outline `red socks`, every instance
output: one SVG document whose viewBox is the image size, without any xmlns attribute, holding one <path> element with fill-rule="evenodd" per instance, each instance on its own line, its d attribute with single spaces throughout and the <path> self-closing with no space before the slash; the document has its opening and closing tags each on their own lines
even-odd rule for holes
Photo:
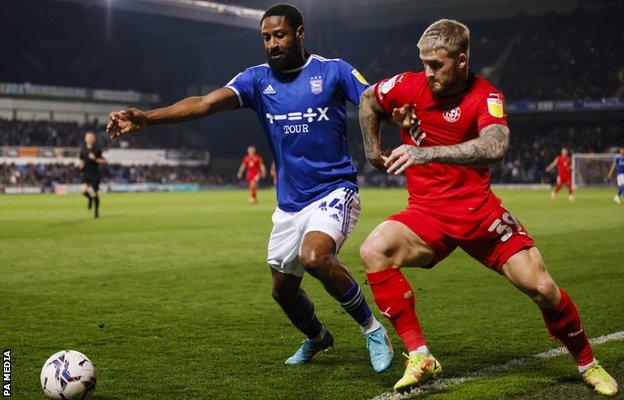
<svg viewBox="0 0 624 400">
<path fill-rule="evenodd" d="M 415 310 L 415 298 L 412 289 L 407 280 L 398 268 L 391 268 L 377 272 L 367 273 L 367 279 L 374 297 L 375 301 L 383 315 L 387 317 L 392 324 L 406 346 L 408 352 L 416 350 L 420 346 L 426 345 L 426 341 L 421 330 Z"/>
<path fill-rule="evenodd" d="M 413 351 L 426 344 L 414 307 L 415 299 L 412 289 L 399 268 L 390 268 L 377 272 L 367 273 L 367 278 L 377 305 L 382 314 L 388 318 L 406 346 L 408 351 Z M 590 344 L 584 332 L 576 306 L 564 290 L 560 289 L 561 301 L 556 307 L 548 309 L 541 309 L 545 324 L 550 334 L 563 344 L 574 358 L 579 366 L 589 365 L 594 359 Z"/>
<path fill-rule="evenodd" d="M 582 366 L 590 364 L 594 359 L 590 344 L 587 339 L 581 323 L 580 317 L 576 307 L 573 302 L 564 290 L 560 288 L 561 298 L 560 304 L 553 308 L 545 309 L 541 309 L 545 324 L 550 334 L 565 346 L 576 361 L 577 365 Z"/>
</svg>

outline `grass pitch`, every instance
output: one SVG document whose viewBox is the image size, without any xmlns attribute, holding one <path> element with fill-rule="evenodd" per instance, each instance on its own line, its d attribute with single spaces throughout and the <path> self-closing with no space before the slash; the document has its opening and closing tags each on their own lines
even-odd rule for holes
<svg viewBox="0 0 624 400">
<path fill-rule="evenodd" d="M 282 362 L 298 347 L 303 337 L 292 327 L 270 296 L 271 278 L 264 259 L 274 203 L 273 192 L 260 191 L 260 205 L 248 206 L 246 193 L 238 191 L 190 193 L 118 194 L 103 195 L 101 218 L 93 221 L 82 196 L 0 196 L 0 349 L 12 349 L 12 393 L 15 400 L 44 399 L 38 380 L 41 365 L 52 353 L 65 348 L 80 350 L 92 359 L 98 372 L 95 400 L 159 399 L 369 399 L 389 390 L 402 373 L 401 344 L 389 325 L 397 353 L 392 369 L 378 375 L 372 371 L 359 329 L 313 278 L 307 276 L 302 283 L 316 303 L 318 316 L 332 329 L 336 339 L 335 350 L 318 355 L 309 366 L 287 367 Z M 458 250 L 433 270 L 406 270 L 417 296 L 417 309 L 431 348 L 444 367 L 444 378 L 458 376 L 556 347 L 548 338 L 537 308 L 502 278 L 483 267 Z M 546 191 L 498 191 L 508 209 L 521 219 L 535 239 L 555 280 L 569 292 L 579 307 L 588 336 L 595 337 L 624 330 L 624 207 L 613 203 L 611 190 L 578 190 L 576 202 L 569 203 L 563 195 L 551 203 Z M 435 399 L 576 399 L 599 398 L 581 383 L 567 354 L 448 388 L 425 397 Z M 404 208 L 406 193 L 402 190 L 362 190 L 362 218 L 340 255 L 361 284 L 365 280 L 358 254 L 359 244 L 384 217 Z M 615 341 L 595 347 L 595 355 L 624 384 L 624 341 Z M 379 317 L 368 287 L 364 286 L 365 295 Z"/>
</svg>

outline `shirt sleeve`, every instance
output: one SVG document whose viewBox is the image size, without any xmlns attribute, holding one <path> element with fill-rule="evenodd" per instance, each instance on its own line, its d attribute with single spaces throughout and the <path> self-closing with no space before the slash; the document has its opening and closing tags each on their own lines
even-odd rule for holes
<svg viewBox="0 0 624 400">
<path fill-rule="evenodd" d="M 387 112 L 390 113 L 395 108 L 400 107 L 404 104 L 401 100 L 403 96 L 400 83 L 402 74 L 399 74 L 392 77 L 379 81 L 374 87 L 374 91 L 375 97 L 380 106 Z"/>
<path fill-rule="evenodd" d="M 248 69 L 238 74 L 224 86 L 234 91 L 238 99 L 240 108 L 254 108 L 254 101 L 253 103 L 255 88 L 255 80 L 252 73 L 249 69 Z"/>
<path fill-rule="evenodd" d="M 491 92 L 488 96 L 481 99 L 477 109 L 477 128 L 479 132 L 489 125 L 498 124 L 507 126 L 507 116 L 503 94 L 499 92 Z"/>
<path fill-rule="evenodd" d="M 340 83 L 347 100 L 356 105 L 359 105 L 360 97 L 369 84 L 363 76 L 353 67 L 345 61 L 340 61 Z"/>
</svg>

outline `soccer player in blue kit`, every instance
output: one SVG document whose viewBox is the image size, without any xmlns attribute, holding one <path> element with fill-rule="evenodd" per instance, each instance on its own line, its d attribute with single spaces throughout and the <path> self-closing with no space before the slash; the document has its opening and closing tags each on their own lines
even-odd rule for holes
<svg viewBox="0 0 624 400">
<path fill-rule="evenodd" d="M 624 146 L 619 149 L 619 154 L 615 155 L 614 161 L 608 173 L 607 179 L 610 181 L 615 173 L 617 181 L 618 189 L 617 193 L 614 197 L 614 201 L 619 204 L 623 203 L 622 202 L 621 198 L 624 197 Z"/>
<path fill-rule="evenodd" d="M 134 108 L 111 113 L 107 129 L 113 138 L 154 125 L 181 122 L 239 108 L 250 108 L 255 111 L 266 135 L 275 160 L 277 176 L 276 188 L 278 205 L 272 217 L 273 226 L 268 245 L 268 260 L 273 278 L 272 295 L 290 320 L 307 338 L 296 352 L 286 360 L 285 364 L 301 364 L 309 362 L 315 354 L 333 345 L 333 334 L 317 319 L 312 302 L 300 285 L 305 272 L 320 280 L 327 291 L 359 325 L 364 335 L 373 368 L 378 373 L 390 367 L 393 351 L 385 329 L 371 313 L 359 285 L 353 278 L 348 268 L 337 259 L 337 253 L 352 230 L 359 216 L 360 208 L 355 168 L 348 150 L 346 130 L 346 100 L 356 105 L 368 84 L 356 69 L 340 59 L 330 59 L 308 54 L 301 43 L 304 36 L 303 17 L 295 6 L 280 3 L 268 9 L 261 20 L 261 27 L 268 63 L 249 68 L 234 77 L 227 85 L 204 96 L 186 98 L 171 106 L 144 112 Z"/>
</svg>

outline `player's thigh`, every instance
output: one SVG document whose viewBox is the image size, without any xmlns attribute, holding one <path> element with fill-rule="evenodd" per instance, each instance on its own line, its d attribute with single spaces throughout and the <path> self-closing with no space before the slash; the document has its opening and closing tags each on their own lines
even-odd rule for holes
<svg viewBox="0 0 624 400">
<path fill-rule="evenodd" d="M 90 182 L 90 186 L 89 186 L 91 191 L 94 196 L 97 196 L 99 192 L 100 181 L 99 178 L 95 178 Z"/>
<path fill-rule="evenodd" d="M 80 184 L 80 192 L 83 193 L 87 193 L 89 189 L 89 187 L 87 183 L 84 182 Z"/>
<path fill-rule="evenodd" d="M 299 260 L 305 268 L 317 266 L 320 266 L 336 256 L 337 252 L 336 239 L 328 234 L 318 230 L 312 230 L 304 234 L 299 252 Z"/>
<path fill-rule="evenodd" d="M 624 186 L 624 174 L 618 174 L 617 177 L 617 185 L 620 186 Z"/>
<path fill-rule="evenodd" d="M 424 267 L 430 265 L 434 259 L 434 251 L 421 237 L 406 225 L 401 222 L 393 220 L 386 220 L 376 227 L 368 236 L 360 248 L 360 254 L 368 271 L 372 271 L 384 269 L 394 266 L 403 267 Z"/>
<path fill-rule="evenodd" d="M 539 251 L 536 247 L 532 247 L 520 251 L 510 257 L 504 264 L 501 269 L 501 273 L 517 288 L 532 299 L 542 307 L 552 307 L 557 305 L 560 298 L 559 289 L 546 269 L 541 255 Z"/>
</svg>

